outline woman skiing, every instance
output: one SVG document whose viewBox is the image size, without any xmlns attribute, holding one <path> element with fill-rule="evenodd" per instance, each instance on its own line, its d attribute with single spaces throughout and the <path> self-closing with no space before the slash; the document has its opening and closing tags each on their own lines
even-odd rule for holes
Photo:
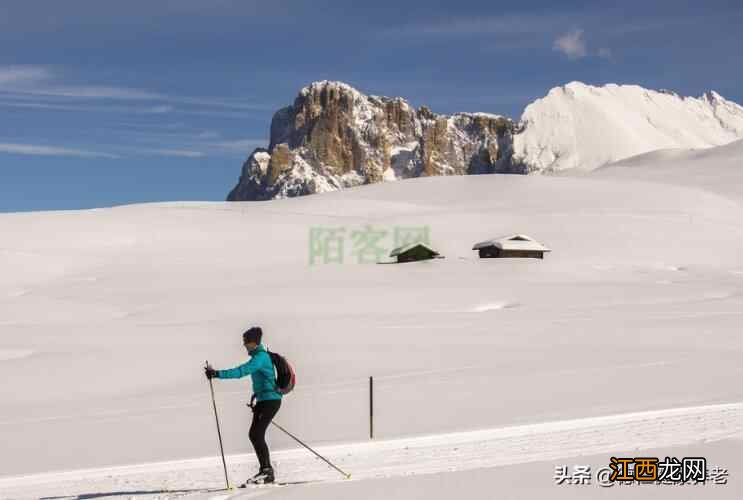
<svg viewBox="0 0 743 500">
<path fill-rule="evenodd" d="M 205 368 L 206 378 L 229 379 L 241 378 L 250 375 L 252 380 L 253 390 L 256 403 L 250 407 L 253 409 L 253 417 L 249 433 L 250 440 L 253 446 L 259 462 L 259 472 L 246 482 L 250 484 L 260 484 L 273 483 L 275 479 L 274 472 L 270 460 L 270 452 L 265 440 L 265 433 L 272 420 L 277 413 L 281 405 L 282 394 L 277 390 L 273 363 L 271 357 L 261 342 L 262 338 L 262 329 L 258 327 L 252 327 L 243 333 L 243 343 L 251 359 L 245 363 L 234 368 L 222 370 L 216 370 L 209 366 Z"/>
</svg>

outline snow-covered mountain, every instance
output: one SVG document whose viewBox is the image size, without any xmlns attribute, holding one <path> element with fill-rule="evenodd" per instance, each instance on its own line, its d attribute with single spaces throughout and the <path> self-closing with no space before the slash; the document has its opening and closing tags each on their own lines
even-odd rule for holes
<svg viewBox="0 0 743 500">
<path fill-rule="evenodd" d="M 292 105 L 279 110 L 272 119 L 269 148 L 257 148 L 245 162 L 239 182 L 227 197 L 231 201 L 280 198 L 330 191 L 365 184 L 422 176 L 504 173 L 550 172 L 574 168 L 591 170 L 611 162 L 658 149 L 713 147 L 743 138 L 743 107 L 711 91 L 698 98 L 686 97 L 667 91 L 654 91 L 631 85 L 608 85 L 596 87 L 576 82 L 552 89 L 546 96 L 529 105 L 518 122 L 500 115 L 481 113 L 436 114 L 425 107 L 415 109 L 403 98 L 368 96 L 342 82 L 320 81 L 303 88 Z"/>
<path fill-rule="evenodd" d="M 590 170 L 618 160 L 660 149 L 679 148 L 689 149 L 719 146 L 743 137 L 743 107 L 725 99 L 714 91 L 707 92 L 698 98 L 680 96 L 670 91 L 652 91 L 639 86 L 610 84 L 599 87 L 573 82 L 562 87 L 553 88 L 547 96 L 527 106 L 521 120 L 522 132 L 514 137 L 514 157 L 528 166 L 529 171 L 553 171 L 575 168 Z"/>
</svg>

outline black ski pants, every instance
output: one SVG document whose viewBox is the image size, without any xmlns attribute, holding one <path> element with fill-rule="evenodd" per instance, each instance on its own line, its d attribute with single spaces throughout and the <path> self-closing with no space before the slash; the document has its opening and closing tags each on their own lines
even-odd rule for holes
<svg viewBox="0 0 743 500">
<path fill-rule="evenodd" d="M 249 432 L 249 437 L 258 459 L 261 469 L 266 468 L 271 466 L 269 449 L 265 440 L 265 434 L 272 420 L 277 413 L 281 405 L 281 399 L 277 400 L 266 400 L 255 403 L 253 410 L 253 417 Z"/>
</svg>

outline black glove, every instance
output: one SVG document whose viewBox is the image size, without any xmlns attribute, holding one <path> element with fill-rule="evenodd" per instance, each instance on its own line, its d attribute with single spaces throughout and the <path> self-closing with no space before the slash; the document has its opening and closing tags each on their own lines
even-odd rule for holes
<svg viewBox="0 0 743 500">
<path fill-rule="evenodd" d="M 218 370 L 213 369 L 211 366 L 206 366 L 205 369 L 205 374 L 207 379 L 218 378 Z"/>
</svg>

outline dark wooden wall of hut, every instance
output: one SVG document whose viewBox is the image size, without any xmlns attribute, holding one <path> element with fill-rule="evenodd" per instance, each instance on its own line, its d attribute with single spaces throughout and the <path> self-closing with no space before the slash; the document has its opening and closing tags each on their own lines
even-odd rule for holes
<svg viewBox="0 0 743 500">
<path fill-rule="evenodd" d="M 527 250 L 502 250 L 494 246 L 479 249 L 479 258 L 536 258 L 543 259 L 544 253 L 543 251 Z"/>
</svg>

